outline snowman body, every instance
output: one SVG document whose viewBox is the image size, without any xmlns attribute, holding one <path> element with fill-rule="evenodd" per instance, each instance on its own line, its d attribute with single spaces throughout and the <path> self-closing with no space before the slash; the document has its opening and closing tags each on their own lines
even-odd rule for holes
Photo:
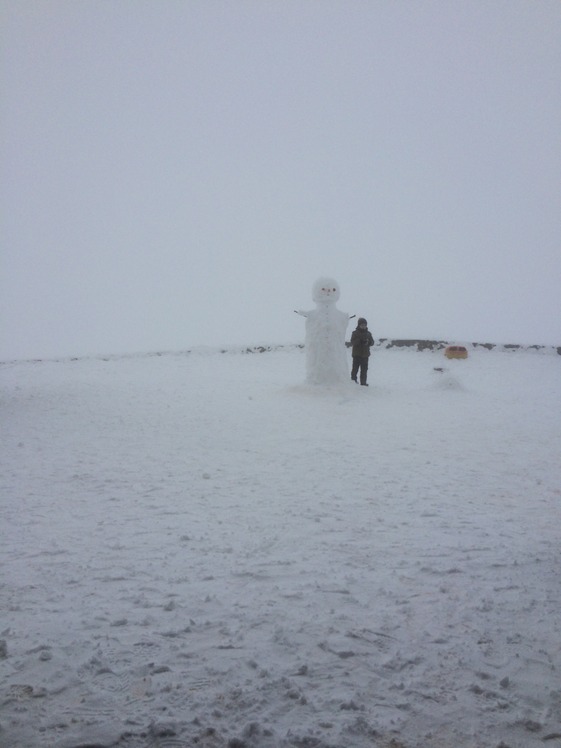
<svg viewBox="0 0 561 748">
<path fill-rule="evenodd" d="M 312 294 L 316 307 L 309 311 L 300 312 L 306 319 L 306 336 L 305 341 L 307 381 L 312 384 L 336 384 L 347 381 L 349 377 L 345 337 L 349 319 L 349 315 L 337 309 L 336 303 L 340 295 L 339 287 L 336 281 L 331 278 L 322 277 L 314 283 Z"/>
</svg>

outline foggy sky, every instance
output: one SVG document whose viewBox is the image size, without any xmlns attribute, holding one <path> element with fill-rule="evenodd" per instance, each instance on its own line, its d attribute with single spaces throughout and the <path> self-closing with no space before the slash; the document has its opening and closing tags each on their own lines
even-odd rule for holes
<svg viewBox="0 0 561 748">
<path fill-rule="evenodd" d="M 2 113 L 0 359 L 184 349 L 192 346 L 302 342 L 305 324 L 292 310 L 313 308 L 311 287 L 317 276 L 332 275 L 342 286 L 338 308 L 368 318 L 374 337 L 430 337 L 462 342 L 561 344 L 561 4 L 556 0 L 159 0 L 3 0 L 0 6 Z"/>
</svg>

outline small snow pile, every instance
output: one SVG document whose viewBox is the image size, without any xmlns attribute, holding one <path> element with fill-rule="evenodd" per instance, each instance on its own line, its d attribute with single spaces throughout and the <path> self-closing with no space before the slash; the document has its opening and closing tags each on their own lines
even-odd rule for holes
<svg viewBox="0 0 561 748">
<path fill-rule="evenodd" d="M 440 390 L 446 390 L 463 391 L 465 388 L 457 376 L 452 373 L 449 368 L 441 367 L 434 367 L 433 370 L 436 374 L 432 388 Z"/>
</svg>

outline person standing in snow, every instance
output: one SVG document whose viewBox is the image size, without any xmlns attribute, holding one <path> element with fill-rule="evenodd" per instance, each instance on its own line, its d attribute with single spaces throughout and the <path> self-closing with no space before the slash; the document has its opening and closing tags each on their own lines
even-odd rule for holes
<svg viewBox="0 0 561 748">
<path fill-rule="evenodd" d="M 358 320 L 356 329 L 352 333 L 351 340 L 353 365 L 352 366 L 351 379 L 357 383 L 357 376 L 360 371 L 360 385 L 367 386 L 367 379 L 368 365 L 370 353 L 370 347 L 374 345 L 374 340 L 368 328 L 367 320 L 361 317 Z"/>
</svg>

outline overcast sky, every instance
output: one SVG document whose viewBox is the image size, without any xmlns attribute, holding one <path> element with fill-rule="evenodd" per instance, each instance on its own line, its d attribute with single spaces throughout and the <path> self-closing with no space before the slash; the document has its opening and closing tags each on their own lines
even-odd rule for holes
<svg viewBox="0 0 561 748">
<path fill-rule="evenodd" d="M 0 359 L 185 349 L 193 346 L 302 342 L 305 322 L 292 310 L 314 308 L 310 290 L 317 276 L 332 275 L 342 287 L 338 309 L 367 317 L 374 337 L 427 337 L 461 341 L 561 344 L 561 1 L 552 0 L 1 0 L 2 198 Z"/>
</svg>

